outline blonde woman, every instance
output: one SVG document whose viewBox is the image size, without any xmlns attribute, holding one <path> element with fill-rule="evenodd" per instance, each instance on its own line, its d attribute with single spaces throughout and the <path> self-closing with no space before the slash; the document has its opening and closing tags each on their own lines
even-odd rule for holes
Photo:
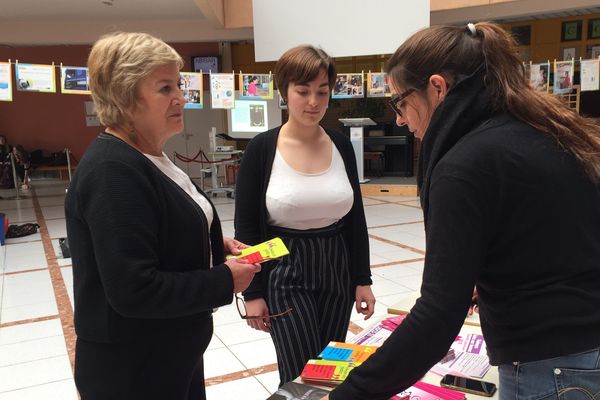
<svg viewBox="0 0 600 400">
<path fill-rule="evenodd" d="M 233 293 L 245 289 L 260 266 L 231 260 L 224 263 L 224 253 L 238 253 L 244 245 L 230 238 L 223 237 L 217 212 L 207 196 L 163 154 L 163 146 L 170 137 L 183 130 L 183 96 L 179 86 L 179 71 L 184 63 L 176 51 L 160 40 L 144 33 L 119 33 L 105 36 L 94 44 L 88 60 L 92 95 L 100 121 L 106 128 L 88 148 L 79 165 L 65 200 L 67 230 L 73 263 L 76 345 L 75 378 L 82 400 L 138 399 L 196 400 L 205 398 L 202 356 L 212 336 L 212 309 L 232 302 Z"/>
</svg>

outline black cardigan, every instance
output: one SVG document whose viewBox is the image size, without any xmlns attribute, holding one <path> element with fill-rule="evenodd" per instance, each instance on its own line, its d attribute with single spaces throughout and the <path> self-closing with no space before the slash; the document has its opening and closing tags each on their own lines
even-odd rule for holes
<svg viewBox="0 0 600 400">
<path fill-rule="evenodd" d="M 214 267 L 209 269 L 209 241 L 206 217 L 200 208 L 181 188 L 165 175 L 145 156 L 114 136 L 102 133 L 88 148 L 77 169 L 65 200 L 66 223 L 73 263 L 75 326 L 78 337 L 91 341 L 112 343 L 132 340 L 138 335 L 146 335 L 161 329 L 172 330 L 209 322 L 213 307 L 231 303 L 233 296 L 233 284 L 230 270 L 224 263 L 223 241 L 220 224 L 216 211 L 213 206 L 214 219 L 210 231 Z"/>
<path fill-rule="evenodd" d="M 247 244 L 256 244 L 269 239 L 267 232 L 267 225 L 266 192 L 268 187 L 273 162 L 275 155 L 280 126 L 258 135 L 250 141 L 244 152 L 236 186 L 235 217 L 235 238 Z M 353 285 L 368 285 L 372 284 L 369 260 L 369 246 L 367 229 L 354 152 L 351 144 L 348 138 L 339 132 L 326 130 L 333 143 L 341 154 L 354 195 L 354 202 L 351 210 L 343 219 L 345 233 L 350 253 L 350 272 Z M 246 300 L 264 297 L 264 288 L 266 284 L 267 274 L 261 272 L 256 275 L 248 289 L 243 293 Z M 265 270 L 270 267 L 265 265 Z"/>
<path fill-rule="evenodd" d="M 410 386 L 444 356 L 460 329 L 470 304 L 474 283 L 478 288 L 481 325 L 492 364 L 535 361 L 584 351 L 600 346 L 600 186 L 584 174 L 572 155 L 563 150 L 550 135 L 540 132 L 508 115 L 493 111 L 482 73 L 478 73 L 458 82 L 435 112 L 424 139 L 421 156 L 422 200 L 426 221 L 427 250 L 420 298 L 406 319 L 375 354 L 353 371 L 347 379 L 329 395 L 332 400 L 373 400 L 386 399 Z"/>
</svg>

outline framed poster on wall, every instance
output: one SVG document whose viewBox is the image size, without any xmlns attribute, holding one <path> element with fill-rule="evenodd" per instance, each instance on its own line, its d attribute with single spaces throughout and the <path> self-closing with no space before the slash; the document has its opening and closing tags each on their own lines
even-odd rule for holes
<svg viewBox="0 0 600 400">
<path fill-rule="evenodd" d="M 576 41 L 581 40 L 582 26 L 582 20 L 576 20 L 574 21 L 566 21 L 562 22 L 561 31 L 561 41 Z"/>
<path fill-rule="evenodd" d="M 578 49 L 577 47 L 564 47 L 562 48 L 561 49 L 561 56 L 563 61 L 566 61 L 579 58 L 579 54 Z"/>
<path fill-rule="evenodd" d="M 592 19 L 588 20 L 588 31 L 587 38 L 590 39 L 596 39 L 600 38 L 600 18 L 596 19 Z"/>
</svg>

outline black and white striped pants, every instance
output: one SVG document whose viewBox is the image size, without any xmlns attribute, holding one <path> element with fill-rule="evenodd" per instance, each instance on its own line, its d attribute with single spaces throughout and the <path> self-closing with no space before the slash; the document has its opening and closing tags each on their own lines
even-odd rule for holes
<svg viewBox="0 0 600 400">
<path fill-rule="evenodd" d="M 274 265 L 270 267 L 266 301 L 271 315 L 292 308 L 292 313 L 271 320 L 271 334 L 276 350 L 281 384 L 291 381 L 299 375 L 308 360 L 316 357 L 329 341 L 345 341 L 354 297 L 349 272 L 349 256 L 340 223 L 329 227 L 303 231 L 272 227 L 269 234 L 281 237 L 291 254 L 282 258 Z"/>
</svg>

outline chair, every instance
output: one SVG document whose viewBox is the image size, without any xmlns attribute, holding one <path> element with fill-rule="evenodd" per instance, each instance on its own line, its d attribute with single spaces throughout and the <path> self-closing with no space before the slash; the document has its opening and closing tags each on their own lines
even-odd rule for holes
<svg viewBox="0 0 600 400">
<path fill-rule="evenodd" d="M 384 152 L 378 151 L 364 151 L 364 159 L 366 163 L 367 170 L 375 176 L 379 177 L 383 176 L 385 168 Z"/>
</svg>

